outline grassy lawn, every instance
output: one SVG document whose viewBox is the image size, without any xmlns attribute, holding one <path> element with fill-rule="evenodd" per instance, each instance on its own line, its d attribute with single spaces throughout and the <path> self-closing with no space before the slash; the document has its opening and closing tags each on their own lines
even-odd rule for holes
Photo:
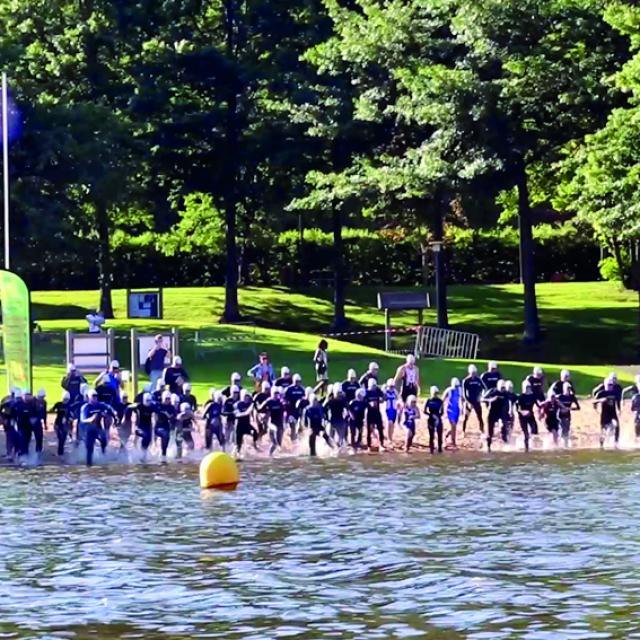
<svg viewBox="0 0 640 640">
<path fill-rule="evenodd" d="M 527 348 L 520 343 L 522 324 L 522 294 L 520 285 L 468 285 L 451 287 L 449 291 L 450 327 L 479 333 L 481 337 L 481 354 L 483 358 L 564 363 L 631 365 L 637 361 L 637 295 L 608 282 L 591 283 L 546 283 L 538 285 L 538 302 L 545 340 L 539 347 Z M 282 288 L 245 288 L 240 291 L 241 310 L 245 318 L 263 327 L 299 332 L 322 332 L 330 326 L 332 318 L 332 291 L 318 288 L 307 291 L 293 291 Z M 218 322 L 223 308 L 224 291 L 221 287 L 165 289 L 165 319 L 160 324 L 192 329 L 212 326 Z M 95 291 L 33 292 L 34 317 L 46 329 L 85 328 L 84 314 L 95 305 L 99 297 Z M 384 315 L 376 309 L 376 289 L 351 287 L 348 293 L 347 313 L 353 328 L 382 328 Z M 110 324 L 118 329 L 146 323 L 126 320 L 125 291 L 114 291 L 115 319 Z M 397 314 L 394 320 L 395 326 L 414 326 L 417 321 L 415 313 Z M 352 338 L 374 347 L 382 347 L 382 336 Z M 426 312 L 426 323 L 435 322 L 435 310 Z"/>
<path fill-rule="evenodd" d="M 218 325 L 198 332 L 198 342 L 194 330 L 185 329 L 181 333 L 181 352 L 199 398 L 205 398 L 209 387 L 226 385 L 231 371 L 239 371 L 243 376 L 256 359 L 257 352 L 267 350 L 277 371 L 283 364 L 300 373 L 308 385 L 315 379 L 311 359 L 318 340 L 318 335 L 259 328 Z M 392 375 L 403 358 L 363 345 L 330 339 L 330 372 L 332 379 L 342 380 L 348 368 L 354 367 L 359 373 L 364 372 L 369 362 L 375 360 L 381 365 L 382 381 Z M 60 392 L 59 382 L 64 372 L 64 335 L 55 331 L 37 335 L 34 339 L 35 389 L 44 387 L 51 399 L 56 399 Z M 428 359 L 420 362 L 424 390 L 433 383 L 445 388 L 452 376 L 464 377 L 467 362 Z M 607 365 L 582 365 L 571 366 L 579 393 L 585 394 L 611 370 Z M 531 371 L 533 363 L 501 361 L 502 372 L 517 384 Z M 116 343 L 117 356 L 123 368 L 130 368 L 129 340 L 123 331 Z M 557 364 L 542 365 L 550 380 L 556 378 L 561 366 Z M 619 373 L 622 380 L 632 382 L 634 371 L 621 369 Z M 480 369 L 484 369 L 486 360 L 477 362 Z M 151 333 L 157 327 L 147 327 Z M 0 376 L 0 384 L 5 385 Z"/>
</svg>

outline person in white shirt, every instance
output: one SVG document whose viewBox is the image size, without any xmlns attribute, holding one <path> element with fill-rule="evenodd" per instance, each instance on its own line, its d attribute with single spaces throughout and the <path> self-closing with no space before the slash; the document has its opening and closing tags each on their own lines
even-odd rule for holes
<svg viewBox="0 0 640 640">
<path fill-rule="evenodd" d="M 86 319 L 89 325 L 89 333 L 93 334 L 97 334 L 102 333 L 102 326 L 105 322 L 103 311 L 97 310 L 93 313 L 86 314 Z"/>
</svg>

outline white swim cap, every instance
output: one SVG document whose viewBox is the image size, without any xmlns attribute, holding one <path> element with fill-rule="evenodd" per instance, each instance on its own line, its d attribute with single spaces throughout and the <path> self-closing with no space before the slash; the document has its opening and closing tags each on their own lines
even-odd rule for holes
<svg viewBox="0 0 640 640">
<path fill-rule="evenodd" d="M 332 385 L 332 393 L 335 395 L 341 394 L 342 392 L 342 387 L 340 383 L 338 382 L 337 382 Z"/>
<path fill-rule="evenodd" d="M 412 404 L 417 402 L 417 399 L 415 395 L 411 395 L 407 397 L 407 402 L 408 404 Z"/>
<path fill-rule="evenodd" d="M 250 392 L 246 389 L 242 389 L 240 392 L 240 398 L 241 400 L 245 400 L 246 398 L 251 397 L 251 396 Z"/>
<path fill-rule="evenodd" d="M 355 370 L 353 369 L 349 369 L 347 373 L 347 379 L 357 378 L 357 374 Z"/>
<path fill-rule="evenodd" d="M 360 399 L 364 399 L 366 396 L 366 391 L 363 389 L 361 388 L 357 390 L 355 394 L 356 398 Z"/>
<path fill-rule="evenodd" d="M 506 381 L 504 379 L 500 379 L 497 383 L 497 389 L 502 391 L 505 390 L 506 385 Z"/>
<path fill-rule="evenodd" d="M 150 406 L 152 403 L 152 397 L 150 393 L 144 393 L 142 399 L 142 404 L 145 406 Z"/>
<path fill-rule="evenodd" d="M 184 392 L 186 392 L 191 391 L 192 387 L 190 383 L 189 382 L 185 382 L 182 386 L 183 393 Z"/>
<path fill-rule="evenodd" d="M 305 390 L 305 397 L 309 398 L 308 397 L 314 392 L 314 389 L 311 387 L 306 387 Z"/>
<path fill-rule="evenodd" d="M 413 354 L 409 354 L 406 356 L 406 360 L 407 364 L 411 365 L 415 364 L 416 360 L 415 355 Z"/>
<path fill-rule="evenodd" d="M 434 385 L 430 387 L 431 396 L 436 394 L 439 393 L 439 388 L 436 386 Z"/>
<path fill-rule="evenodd" d="M 461 384 L 459 378 L 455 377 L 454 376 L 451 380 L 450 385 L 455 388 L 455 387 L 459 387 Z"/>
<path fill-rule="evenodd" d="M 231 374 L 231 382 L 233 383 L 241 380 L 241 374 L 237 372 L 235 372 Z"/>
<path fill-rule="evenodd" d="M 110 367 L 111 369 L 120 368 L 120 364 L 118 360 L 112 360 L 110 364 Z"/>
<path fill-rule="evenodd" d="M 180 404 L 180 397 L 176 394 L 171 394 L 171 401 L 173 405 L 179 406 Z"/>
<path fill-rule="evenodd" d="M 274 397 L 281 394 L 281 388 L 277 386 L 274 386 L 271 390 L 271 396 Z"/>
<path fill-rule="evenodd" d="M 98 392 L 94 389 L 90 389 L 87 394 L 89 398 L 99 397 L 98 396 Z"/>
<path fill-rule="evenodd" d="M 509 380 L 508 379 L 505 383 L 505 387 L 508 392 L 512 392 L 514 388 L 514 384 L 513 381 Z"/>
<path fill-rule="evenodd" d="M 261 384 L 261 390 L 263 393 L 268 391 L 271 387 L 271 385 L 269 381 L 263 381 Z"/>
<path fill-rule="evenodd" d="M 180 356 L 176 356 L 173 358 L 173 362 L 174 366 L 181 366 L 182 364 L 182 359 Z"/>
<path fill-rule="evenodd" d="M 532 387 L 531 386 L 530 382 L 526 379 L 522 381 L 521 389 L 522 388 L 522 393 L 526 393 L 529 388 L 530 391 Z"/>
<path fill-rule="evenodd" d="M 371 389 L 376 388 L 377 386 L 377 382 L 374 378 L 370 378 L 368 381 L 368 388 Z"/>
<path fill-rule="evenodd" d="M 239 386 L 235 385 L 232 385 L 230 388 L 230 392 L 232 395 L 235 394 L 239 394 L 240 390 Z"/>
<path fill-rule="evenodd" d="M 309 403 L 313 403 L 314 402 L 318 399 L 316 394 L 312 392 L 312 393 L 309 394 L 308 399 Z"/>
<path fill-rule="evenodd" d="M 161 399 L 162 398 L 163 401 L 167 400 L 171 400 L 172 395 L 170 391 L 166 390 L 162 393 Z"/>
<path fill-rule="evenodd" d="M 490 361 L 488 364 L 488 369 L 491 370 L 499 368 L 497 362 L 494 361 Z"/>
<path fill-rule="evenodd" d="M 369 369 L 370 371 L 374 371 L 379 370 L 379 366 L 378 363 L 374 362 L 371 362 L 369 365 Z"/>
<path fill-rule="evenodd" d="M 302 380 L 302 378 L 300 374 L 297 373 L 292 376 L 292 380 L 294 384 L 299 384 Z"/>
<path fill-rule="evenodd" d="M 181 412 L 185 412 L 191 409 L 190 404 L 185 402 L 184 402 L 180 404 L 180 410 Z"/>
<path fill-rule="evenodd" d="M 567 369 L 562 369 L 560 373 L 560 379 L 564 381 L 566 379 L 570 378 L 570 371 Z"/>
<path fill-rule="evenodd" d="M 68 391 L 64 391 L 62 395 L 62 401 L 65 402 L 69 401 L 70 399 L 70 394 Z"/>
<path fill-rule="evenodd" d="M 468 367 L 468 372 L 471 376 L 472 375 L 477 373 L 477 369 L 476 365 L 472 364 L 471 363 Z"/>
<path fill-rule="evenodd" d="M 543 375 L 543 370 L 540 366 L 536 366 L 535 368 L 534 366 L 533 372 L 534 376 L 539 376 Z"/>
<path fill-rule="evenodd" d="M 290 370 L 287 366 L 283 366 L 281 369 L 281 377 L 284 377 L 289 375 L 290 374 Z"/>
<path fill-rule="evenodd" d="M 76 371 L 76 365 L 73 363 L 68 363 L 67 367 L 67 371 L 70 373 Z"/>
<path fill-rule="evenodd" d="M 395 381 L 393 378 L 389 378 L 387 381 L 386 386 L 389 388 L 394 388 L 395 386 Z"/>
</svg>

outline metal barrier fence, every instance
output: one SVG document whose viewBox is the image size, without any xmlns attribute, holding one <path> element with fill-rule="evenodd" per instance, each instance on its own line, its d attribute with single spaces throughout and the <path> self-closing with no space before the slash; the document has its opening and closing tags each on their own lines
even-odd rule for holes
<svg viewBox="0 0 640 640">
<path fill-rule="evenodd" d="M 476 360 L 478 352 L 480 339 L 478 335 L 472 333 L 443 329 L 435 327 L 423 326 L 417 332 L 415 354 L 420 357 L 430 356 L 434 357 Z"/>
</svg>

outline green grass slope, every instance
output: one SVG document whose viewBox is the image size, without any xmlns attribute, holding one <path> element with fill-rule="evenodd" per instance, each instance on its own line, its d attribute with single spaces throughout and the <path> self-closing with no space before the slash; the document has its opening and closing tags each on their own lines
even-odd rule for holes
<svg viewBox="0 0 640 640">
<path fill-rule="evenodd" d="M 522 289 L 520 285 L 474 285 L 454 286 L 449 289 L 450 322 L 452 328 L 477 332 L 481 337 L 481 355 L 486 358 L 564 363 L 605 364 L 632 364 L 636 359 L 637 296 L 611 283 L 544 283 L 537 286 L 540 316 L 545 338 L 539 347 L 525 348 L 520 341 L 522 326 Z M 244 317 L 262 327 L 317 333 L 328 329 L 332 319 L 332 291 L 318 288 L 304 291 L 295 291 L 283 288 L 250 288 L 240 289 L 240 305 Z M 218 322 L 223 309 L 224 291 L 221 287 L 165 289 L 165 320 L 154 325 L 175 325 L 186 328 L 208 327 Z M 33 292 L 34 316 L 46 330 L 87 327 L 83 319 L 88 309 L 94 307 L 98 299 L 96 291 Z M 383 327 L 383 314 L 376 309 L 376 288 L 350 287 L 348 294 L 347 314 L 353 329 Z M 114 291 L 115 319 L 109 323 L 113 327 L 145 326 L 145 322 L 127 321 L 125 291 Z M 394 326 L 412 326 L 416 324 L 416 313 L 403 313 L 394 318 Z M 384 339 L 380 336 L 346 338 L 381 348 Z M 425 318 L 427 323 L 435 322 L 435 310 L 428 310 Z"/>
</svg>

